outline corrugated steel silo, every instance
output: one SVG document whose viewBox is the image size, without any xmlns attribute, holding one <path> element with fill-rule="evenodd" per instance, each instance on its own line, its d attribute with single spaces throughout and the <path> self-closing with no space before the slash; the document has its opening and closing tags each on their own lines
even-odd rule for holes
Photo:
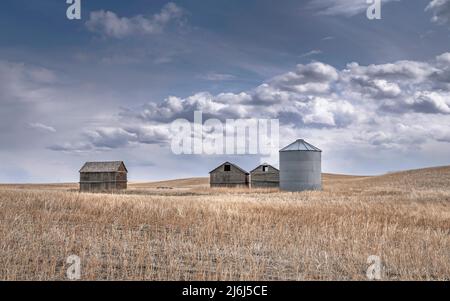
<svg viewBox="0 0 450 301">
<path fill-rule="evenodd" d="M 308 143 L 302 139 L 300 139 L 279 151 L 280 161 L 280 189 L 286 191 L 322 190 L 321 164 L 321 155 L 322 151 L 316 147 Z"/>
</svg>

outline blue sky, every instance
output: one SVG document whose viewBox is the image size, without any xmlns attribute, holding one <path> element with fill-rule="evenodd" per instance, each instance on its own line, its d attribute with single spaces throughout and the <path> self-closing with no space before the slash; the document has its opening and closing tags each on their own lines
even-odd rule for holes
<svg viewBox="0 0 450 301">
<path fill-rule="evenodd" d="M 365 0 L 268 1 L 264 0 L 170 1 L 82 1 L 82 20 L 66 19 L 67 5 L 64 0 L 8 0 L 2 2 L 0 13 L 0 148 L 0 182 L 49 182 L 76 181 L 78 168 L 87 160 L 125 160 L 132 180 L 150 180 L 207 175 L 208 171 L 224 160 L 231 160 L 250 170 L 260 162 L 260 156 L 174 155 L 170 149 L 170 134 L 166 129 L 175 118 L 192 116 L 195 109 L 215 118 L 274 118 L 280 120 L 281 146 L 302 137 L 324 150 L 323 170 L 327 172 L 359 174 L 377 174 L 397 170 L 449 164 L 450 138 L 450 0 L 382 1 L 382 20 L 367 20 Z"/>
</svg>

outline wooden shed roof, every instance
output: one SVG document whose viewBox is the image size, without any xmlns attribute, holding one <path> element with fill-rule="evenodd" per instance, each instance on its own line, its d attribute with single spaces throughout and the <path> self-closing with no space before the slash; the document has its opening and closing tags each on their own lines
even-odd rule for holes
<svg viewBox="0 0 450 301">
<path fill-rule="evenodd" d="M 243 173 L 247 175 L 249 175 L 249 173 L 238 166 L 234 164 L 227 161 L 227 162 L 224 163 L 220 165 L 208 173 L 211 173 L 215 171 L 226 164 L 232 165 L 233 166 L 237 169 Z"/>
<path fill-rule="evenodd" d="M 252 173 L 258 169 L 259 168 L 263 166 L 268 166 L 272 168 L 277 171 L 278 171 L 280 170 L 271 165 L 266 163 L 262 163 L 264 164 L 261 164 L 252 170 L 250 173 Z"/>
<path fill-rule="evenodd" d="M 121 168 L 122 164 L 126 172 L 128 172 L 123 161 L 112 161 L 110 162 L 86 162 L 80 170 L 79 172 L 81 173 L 85 173 L 106 172 L 115 172 L 120 171 L 120 166 Z"/>
</svg>

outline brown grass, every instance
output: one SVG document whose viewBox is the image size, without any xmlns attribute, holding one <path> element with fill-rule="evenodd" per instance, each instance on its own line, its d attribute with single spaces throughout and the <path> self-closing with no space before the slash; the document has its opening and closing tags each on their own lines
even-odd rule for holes
<svg viewBox="0 0 450 301">
<path fill-rule="evenodd" d="M 155 183 L 133 183 L 126 194 L 117 195 L 95 194 L 78 194 L 75 184 L 53 185 L 0 185 L 0 280 L 43 280 L 66 279 L 66 258 L 73 253 L 82 259 L 82 279 L 155 280 L 350 280 L 365 279 L 368 255 L 381 256 L 384 265 L 383 278 L 391 280 L 450 280 L 450 167 L 405 172 L 376 177 L 361 177 L 324 175 L 324 192 L 283 193 L 273 190 L 207 189 L 207 179 L 194 179 Z"/>
</svg>

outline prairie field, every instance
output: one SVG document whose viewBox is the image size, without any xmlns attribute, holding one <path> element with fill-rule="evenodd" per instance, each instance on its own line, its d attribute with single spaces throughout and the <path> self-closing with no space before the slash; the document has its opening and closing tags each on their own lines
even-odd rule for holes
<svg viewBox="0 0 450 301">
<path fill-rule="evenodd" d="M 78 193 L 78 184 L 18 185 L 0 185 L 0 280 L 66 280 L 67 257 L 75 254 L 81 258 L 81 280 L 367 280 L 368 256 L 379 256 L 382 262 L 382 280 L 450 280 L 450 166 L 402 172 L 373 177 L 363 177 L 323 174 L 324 190 L 316 192 L 287 193 L 274 190 L 226 189 L 210 189 L 206 177 L 153 183 L 130 183 L 128 191 L 120 194 L 94 194 Z"/>
</svg>

